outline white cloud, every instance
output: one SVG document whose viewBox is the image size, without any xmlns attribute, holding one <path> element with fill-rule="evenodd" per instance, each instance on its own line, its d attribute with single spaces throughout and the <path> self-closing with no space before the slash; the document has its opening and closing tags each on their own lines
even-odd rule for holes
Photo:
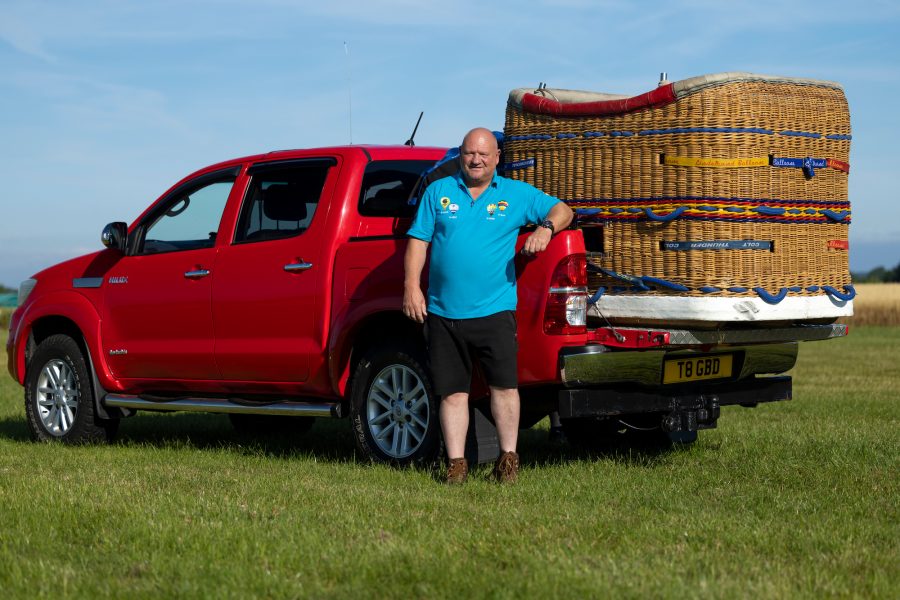
<svg viewBox="0 0 900 600">
<path fill-rule="evenodd" d="M 29 22 L 12 13 L 8 7 L 0 10 L 0 38 L 16 50 L 25 54 L 43 61 L 52 63 L 56 62 L 56 58 L 44 47 L 43 38 L 38 31 L 31 27 Z"/>
</svg>

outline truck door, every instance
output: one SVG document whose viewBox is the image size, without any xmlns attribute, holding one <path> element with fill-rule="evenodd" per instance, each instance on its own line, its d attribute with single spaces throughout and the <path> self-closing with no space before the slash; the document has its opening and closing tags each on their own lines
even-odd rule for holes
<svg viewBox="0 0 900 600">
<path fill-rule="evenodd" d="M 323 251 L 326 215 L 338 171 L 336 158 L 313 158 L 257 164 L 248 169 L 249 180 L 231 244 L 219 252 L 212 292 L 217 364 L 224 380 L 246 382 L 303 382 L 309 376 L 309 358 L 312 353 L 321 353 L 324 327 L 321 316 L 323 287 L 331 268 Z"/>
<path fill-rule="evenodd" d="M 103 350 L 113 373 L 120 378 L 166 380 L 213 380 L 219 377 L 214 358 L 214 342 L 211 305 L 211 283 L 216 254 L 215 243 L 222 214 L 239 170 L 234 168 L 203 175 L 175 189 L 145 216 L 130 234 L 129 252 L 106 274 L 102 326 Z"/>
</svg>

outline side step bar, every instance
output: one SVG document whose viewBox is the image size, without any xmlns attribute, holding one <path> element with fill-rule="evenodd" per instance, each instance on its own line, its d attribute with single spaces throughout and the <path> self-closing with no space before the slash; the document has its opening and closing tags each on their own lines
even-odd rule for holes
<svg viewBox="0 0 900 600">
<path fill-rule="evenodd" d="M 249 414 L 338 418 L 342 417 L 341 405 L 337 403 L 315 403 L 284 401 L 267 404 L 246 402 L 238 403 L 226 399 L 204 398 L 177 398 L 170 400 L 150 400 L 135 396 L 108 394 L 103 401 L 104 406 L 125 408 L 134 410 L 177 411 L 217 413 Z"/>
</svg>

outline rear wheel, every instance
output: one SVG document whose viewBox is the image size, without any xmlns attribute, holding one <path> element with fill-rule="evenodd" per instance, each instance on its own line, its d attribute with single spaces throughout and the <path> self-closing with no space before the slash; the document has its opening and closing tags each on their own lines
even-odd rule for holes
<svg viewBox="0 0 900 600">
<path fill-rule="evenodd" d="M 110 440 L 118 429 L 118 420 L 101 419 L 96 415 L 90 381 L 89 371 L 81 349 L 73 339 L 65 335 L 52 335 L 39 344 L 26 370 L 25 387 L 25 407 L 26 419 L 33 438 L 39 441 L 57 441 L 72 444 Z"/>
<path fill-rule="evenodd" d="M 372 461 L 405 465 L 415 463 L 427 463 L 435 458 L 439 448 L 440 432 L 437 402 L 432 391 L 430 378 L 418 353 L 407 348 L 373 348 L 366 353 L 356 367 L 351 384 L 350 412 L 357 448 Z"/>
</svg>

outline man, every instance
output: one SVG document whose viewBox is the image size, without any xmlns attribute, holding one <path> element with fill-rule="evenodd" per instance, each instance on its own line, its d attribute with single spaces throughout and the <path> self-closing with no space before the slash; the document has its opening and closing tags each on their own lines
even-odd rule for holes
<svg viewBox="0 0 900 600">
<path fill-rule="evenodd" d="M 518 469 L 517 441 L 520 409 L 517 374 L 515 247 L 520 227 L 532 222 L 540 224 L 525 242 L 523 252 L 529 256 L 545 250 L 554 233 L 568 227 L 574 214 L 565 204 L 526 183 L 505 178 L 494 173 L 501 156 L 495 136 L 487 129 L 475 128 L 466 135 L 460 148 L 460 173 L 433 182 L 424 193 L 411 229 L 405 258 L 404 315 L 424 325 L 435 393 L 440 397 L 440 418 L 449 464 L 447 483 L 463 483 L 469 469 L 463 454 L 469 418 L 468 399 L 474 357 L 480 361 L 490 389 L 490 406 L 497 429 L 501 452 L 492 474 L 500 482 L 515 482 Z M 421 289 L 421 275 L 429 248 L 431 253 L 427 301 Z"/>
</svg>

